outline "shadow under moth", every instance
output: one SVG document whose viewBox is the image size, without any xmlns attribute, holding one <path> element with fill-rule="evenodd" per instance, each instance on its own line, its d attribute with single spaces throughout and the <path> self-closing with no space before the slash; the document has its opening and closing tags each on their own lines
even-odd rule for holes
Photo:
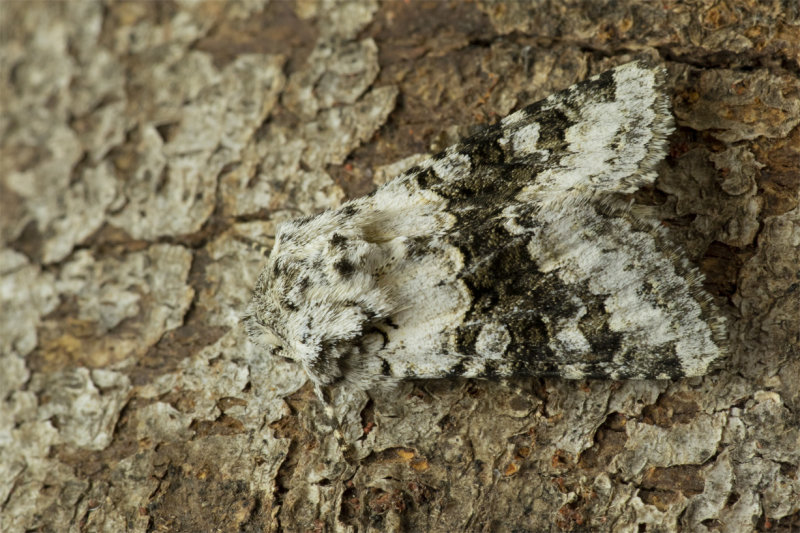
<svg viewBox="0 0 800 533">
<path fill-rule="evenodd" d="M 522 109 L 410 169 L 367 196 L 346 203 L 339 208 L 282 224 L 245 316 L 245 325 L 251 339 L 269 353 L 290 358 L 303 366 L 321 396 L 323 387 L 344 382 L 360 389 L 407 379 L 461 377 L 559 376 L 565 378 L 664 379 L 703 375 L 724 352 L 725 322 L 702 287 L 702 276 L 655 222 L 639 215 L 622 196 L 653 182 L 673 126 L 662 68 L 638 61 L 614 68 Z"/>
</svg>

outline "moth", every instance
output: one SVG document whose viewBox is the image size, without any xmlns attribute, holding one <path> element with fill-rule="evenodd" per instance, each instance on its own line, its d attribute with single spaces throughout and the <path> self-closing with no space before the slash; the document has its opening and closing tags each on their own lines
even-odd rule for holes
<svg viewBox="0 0 800 533">
<path fill-rule="evenodd" d="M 559 376 L 571 379 L 670 379 L 704 374 L 724 353 L 725 321 L 702 286 L 702 276 L 655 222 L 635 214 L 623 196 L 655 181 L 655 167 L 663 158 L 673 125 L 663 68 L 638 60 L 600 74 L 516 112 L 412 168 L 370 194 L 323 213 L 283 223 L 245 315 L 245 326 L 251 340 L 270 354 L 291 358 L 305 370 L 317 389 L 342 383 L 362 389 L 400 380 L 457 377 Z"/>
</svg>

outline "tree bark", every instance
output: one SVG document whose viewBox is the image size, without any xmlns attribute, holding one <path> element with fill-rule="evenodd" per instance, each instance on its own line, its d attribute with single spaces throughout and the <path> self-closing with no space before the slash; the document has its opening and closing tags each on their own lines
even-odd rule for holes
<svg viewBox="0 0 800 533">
<path fill-rule="evenodd" d="M 0 7 L 2 119 L 0 123 L 0 531 L 796 531 L 800 526 L 800 41 L 800 9 L 794 1 L 602 2 L 428 2 L 376 1 L 86 2 L 5 3 Z M 655 186 L 637 193 L 703 270 L 707 287 L 729 317 L 731 350 L 720 369 L 704 377 L 673 381 L 573 381 L 557 379 L 416 382 L 368 394 L 334 390 L 341 443 L 299 366 L 264 356 L 248 342 L 239 321 L 279 222 L 330 208 L 373 189 L 422 157 L 532 101 L 641 55 L 666 65 L 677 127 Z"/>
</svg>

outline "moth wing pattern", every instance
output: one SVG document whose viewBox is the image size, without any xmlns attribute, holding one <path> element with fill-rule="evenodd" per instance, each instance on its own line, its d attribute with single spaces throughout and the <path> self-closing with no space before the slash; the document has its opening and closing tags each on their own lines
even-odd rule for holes
<svg viewBox="0 0 800 533">
<path fill-rule="evenodd" d="M 566 378 L 645 379 L 703 375 L 723 353 L 724 321 L 702 287 L 702 277 L 655 223 L 634 217 L 617 198 L 655 181 L 655 166 L 665 156 L 667 137 L 674 128 L 662 68 L 638 61 L 612 69 L 518 111 L 403 173 L 371 194 L 324 213 L 282 224 L 266 266 L 259 277 L 245 322 L 250 337 L 261 346 L 299 362 L 318 388 L 343 382 L 362 388 L 399 380 L 452 377 L 562 376 Z"/>
</svg>

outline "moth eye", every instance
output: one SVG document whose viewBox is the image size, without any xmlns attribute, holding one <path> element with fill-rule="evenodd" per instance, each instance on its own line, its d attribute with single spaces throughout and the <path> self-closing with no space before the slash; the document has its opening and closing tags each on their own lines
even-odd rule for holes
<svg viewBox="0 0 800 533">
<path fill-rule="evenodd" d="M 275 332 L 272 328 L 265 324 L 261 319 L 252 316 L 246 320 L 247 332 L 253 342 L 258 345 L 268 349 L 270 351 L 275 351 L 275 349 L 283 346 L 283 341 Z"/>
<path fill-rule="evenodd" d="M 273 346 L 277 351 L 282 349 L 282 340 L 270 329 L 265 326 L 260 335 L 262 343 Z"/>
</svg>

